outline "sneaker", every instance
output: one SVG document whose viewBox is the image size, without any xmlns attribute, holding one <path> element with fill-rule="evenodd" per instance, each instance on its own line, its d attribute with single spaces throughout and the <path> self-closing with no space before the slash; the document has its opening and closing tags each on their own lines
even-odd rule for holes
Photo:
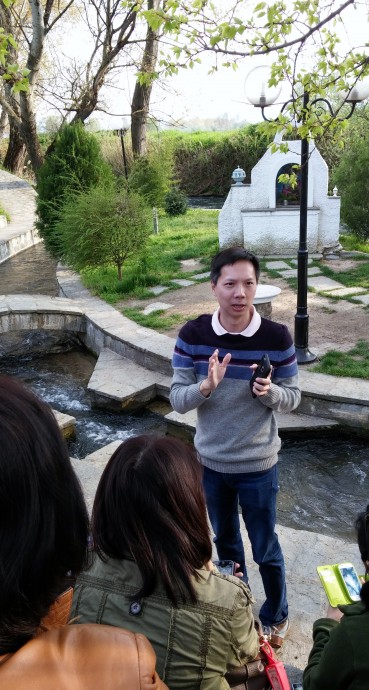
<svg viewBox="0 0 369 690">
<path fill-rule="evenodd" d="M 275 649 L 279 650 L 282 646 L 289 629 L 289 620 L 288 618 L 280 624 L 269 626 L 263 626 L 263 633 L 267 638 L 271 646 Z"/>
</svg>

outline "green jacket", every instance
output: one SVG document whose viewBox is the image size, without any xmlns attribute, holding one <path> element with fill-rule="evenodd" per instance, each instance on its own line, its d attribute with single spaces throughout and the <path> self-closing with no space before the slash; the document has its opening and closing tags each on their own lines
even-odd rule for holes
<svg viewBox="0 0 369 690">
<path fill-rule="evenodd" d="M 204 568 L 198 571 L 201 579 L 195 583 L 199 601 L 195 604 L 188 603 L 175 608 L 168 599 L 163 588 L 159 587 L 150 597 L 140 601 L 132 598 L 139 588 L 141 580 L 137 566 L 133 561 L 108 559 L 106 564 L 96 557 L 92 568 L 78 578 L 73 599 L 72 618 L 76 617 L 78 623 L 98 623 L 116 626 L 145 634 L 150 641 L 157 656 L 156 670 L 171 690 L 228 690 L 229 686 L 223 677 L 228 668 L 241 665 L 253 659 L 258 651 L 258 640 L 251 608 L 251 594 L 247 586 L 237 578 L 222 575 L 217 572 L 209 572 Z"/>
<path fill-rule="evenodd" d="M 345 613 L 340 622 L 325 618 L 315 621 L 313 628 L 313 638 L 314 642 L 303 677 L 303 690 L 368 690 L 369 686 L 369 613 L 361 602 L 346 606 L 339 607 Z"/>
</svg>

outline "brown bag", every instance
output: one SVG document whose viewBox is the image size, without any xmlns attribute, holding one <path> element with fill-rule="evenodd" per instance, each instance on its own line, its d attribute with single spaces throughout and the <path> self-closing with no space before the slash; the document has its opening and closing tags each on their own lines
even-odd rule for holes
<svg viewBox="0 0 369 690">
<path fill-rule="evenodd" d="M 270 690 L 271 686 L 265 670 L 266 663 L 263 659 L 258 658 L 240 667 L 232 669 L 232 670 L 226 673 L 225 678 L 232 690 Z"/>
</svg>

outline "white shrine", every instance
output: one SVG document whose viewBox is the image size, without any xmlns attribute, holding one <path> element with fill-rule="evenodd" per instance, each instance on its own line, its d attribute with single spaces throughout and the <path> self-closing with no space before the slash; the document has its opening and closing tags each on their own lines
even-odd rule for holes
<svg viewBox="0 0 369 690">
<path fill-rule="evenodd" d="M 281 173 L 290 173 L 293 165 L 300 165 L 300 141 L 287 141 L 289 151 L 285 153 L 280 151 L 273 153 L 269 149 L 251 171 L 251 185 L 238 181 L 232 185 L 219 216 L 218 226 L 220 247 L 223 248 L 234 244 L 243 246 L 261 256 L 295 256 L 299 245 L 299 217 L 300 213 L 299 200 L 299 185 L 294 189 L 277 181 Z M 339 249 L 340 199 L 337 195 L 328 196 L 328 167 L 314 143 L 310 143 L 309 151 L 307 245 L 309 253 L 324 254 Z"/>
</svg>

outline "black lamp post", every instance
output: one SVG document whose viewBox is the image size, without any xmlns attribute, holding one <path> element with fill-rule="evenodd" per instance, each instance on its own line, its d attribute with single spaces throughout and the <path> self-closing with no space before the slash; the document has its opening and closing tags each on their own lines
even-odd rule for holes
<svg viewBox="0 0 369 690">
<path fill-rule="evenodd" d="M 297 308 L 295 319 L 294 340 L 298 364 L 310 363 L 316 360 L 317 356 L 310 351 L 308 345 L 308 337 L 309 319 L 307 305 L 308 261 L 307 236 L 308 171 L 309 165 L 309 139 L 301 136 L 301 178 L 299 225 L 299 243 L 297 255 Z M 273 121 L 266 117 L 264 112 L 265 108 L 276 102 L 282 87 L 268 89 L 268 67 L 256 67 L 247 77 L 245 85 L 246 96 L 253 105 L 260 108 L 263 119 L 267 121 Z M 303 124 L 309 109 L 319 103 L 324 103 L 333 118 L 338 117 L 328 100 L 320 97 L 310 101 L 308 92 L 304 92 L 302 96 L 290 99 L 282 105 L 281 113 L 290 103 L 294 103 L 297 99 L 303 99 L 301 120 Z M 350 113 L 339 119 L 348 119 L 353 113 L 357 103 L 368 97 L 369 93 L 368 85 L 356 84 L 350 91 L 344 101 L 351 105 Z M 246 90 L 249 78 L 253 73 L 259 81 L 258 96 L 248 94 Z"/>
<path fill-rule="evenodd" d="M 125 178 L 128 179 L 128 170 L 126 154 L 124 138 L 125 135 L 128 130 L 128 127 L 124 128 L 123 126 L 122 128 L 115 130 L 117 135 L 120 136 L 121 146 L 122 150 L 122 154 L 124 166 Z"/>
</svg>

